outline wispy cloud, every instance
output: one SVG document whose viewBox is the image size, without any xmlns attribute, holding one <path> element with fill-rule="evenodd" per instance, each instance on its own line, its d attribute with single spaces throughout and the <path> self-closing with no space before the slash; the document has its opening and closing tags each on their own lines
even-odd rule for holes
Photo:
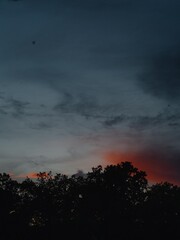
<svg viewBox="0 0 180 240">
<path fill-rule="evenodd" d="M 107 116 L 107 114 L 113 110 L 114 112 L 114 105 L 113 105 L 99 104 L 98 101 L 95 97 L 90 95 L 80 94 L 73 95 L 67 92 L 63 93 L 61 101 L 56 105 L 54 106 L 54 110 L 60 113 L 72 113 L 85 117 L 86 119 L 90 118 L 94 118 L 98 119 L 99 118 L 103 118 Z"/>
<path fill-rule="evenodd" d="M 29 103 L 30 102 L 26 102 L 14 99 L 10 99 L 9 101 L 8 99 L 9 107 L 10 108 L 12 109 L 12 115 L 15 117 L 20 117 L 25 114 L 26 108 L 28 107 Z"/>
<path fill-rule="evenodd" d="M 104 119 L 103 125 L 106 127 L 110 127 L 118 125 L 123 122 L 129 119 L 128 118 L 128 117 L 124 115 L 121 115 L 117 116 L 112 116 L 108 118 L 105 120 Z"/>
<path fill-rule="evenodd" d="M 55 127 L 56 126 L 51 124 L 51 123 L 41 121 L 41 122 L 36 123 L 38 124 L 32 124 L 29 126 L 33 129 L 40 130 L 47 130 Z"/>
</svg>

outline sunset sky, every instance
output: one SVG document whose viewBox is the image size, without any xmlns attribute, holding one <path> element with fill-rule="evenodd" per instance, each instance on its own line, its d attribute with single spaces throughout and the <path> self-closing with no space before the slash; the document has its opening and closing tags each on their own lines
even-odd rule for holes
<svg viewBox="0 0 180 240">
<path fill-rule="evenodd" d="M 13 0 L 0 0 L 0 172 L 7 172 L 16 178 L 21 178 L 27 175 L 33 176 L 33 172 L 46 171 L 59 172 L 67 174 L 72 174 L 80 170 L 87 172 L 94 166 L 112 164 L 116 164 L 122 161 L 130 161 L 139 168 L 146 171 L 150 181 L 169 181 L 180 185 L 180 14 L 180 0 L 174 0 Z"/>
</svg>

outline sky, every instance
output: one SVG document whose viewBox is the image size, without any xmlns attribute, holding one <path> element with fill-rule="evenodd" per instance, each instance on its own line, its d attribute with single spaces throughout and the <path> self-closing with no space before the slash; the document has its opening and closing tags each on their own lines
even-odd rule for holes
<svg viewBox="0 0 180 240">
<path fill-rule="evenodd" d="M 0 0 L 0 172 L 6 172 L 18 179 L 40 171 L 50 171 L 57 173 L 72 174 L 80 170 L 86 172 L 98 165 L 116 164 L 122 161 L 130 161 L 138 168 L 147 172 L 148 179 L 153 182 L 168 181 L 180 185 L 180 56 L 180 0 L 56 0 Z"/>
</svg>

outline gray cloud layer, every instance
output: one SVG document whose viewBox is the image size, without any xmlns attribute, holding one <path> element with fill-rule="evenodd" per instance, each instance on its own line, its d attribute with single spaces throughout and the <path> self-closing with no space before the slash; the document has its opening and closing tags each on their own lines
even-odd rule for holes
<svg viewBox="0 0 180 240">
<path fill-rule="evenodd" d="M 179 52 L 180 38 L 179 22 L 180 0 L 157 0 L 85 0 L 26 0 L 12 1 L 2 0 L 0 4 L 0 27 L 1 31 L 0 46 L 0 116 L 1 128 L 0 126 L 2 148 L 5 149 L 9 146 L 4 139 L 14 139 L 14 149 L 7 150 L 16 155 L 16 144 L 21 136 L 21 151 L 30 154 L 27 149 L 32 149 L 32 156 L 36 146 L 42 142 L 52 151 L 59 152 L 59 145 L 57 144 L 56 151 L 50 144 L 49 138 L 62 142 L 69 133 L 76 134 L 81 137 L 87 134 L 89 138 L 104 142 L 110 134 L 111 138 L 126 139 L 125 132 L 130 139 L 129 132 L 149 139 L 149 148 L 151 148 L 153 137 L 158 138 L 158 146 L 164 148 L 168 141 L 171 148 L 170 154 L 177 160 L 177 151 L 172 147 L 179 145 L 179 135 L 180 113 L 178 106 L 180 97 L 180 56 Z M 41 154 L 38 146 L 34 155 Z M 68 149 L 68 142 L 61 149 Z M 33 40 L 37 44 L 32 44 Z"/>
</svg>

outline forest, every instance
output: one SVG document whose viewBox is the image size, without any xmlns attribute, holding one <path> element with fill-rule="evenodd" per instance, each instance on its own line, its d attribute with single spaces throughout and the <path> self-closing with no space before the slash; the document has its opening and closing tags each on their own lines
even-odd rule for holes
<svg viewBox="0 0 180 240">
<path fill-rule="evenodd" d="M 37 179 L 34 180 L 27 178 L 21 182 L 11 179 L 10 175 L 4 173 L 0 174 L 0 233 L 1 239 L 25 240 L 36 239 L 40 240 L 63 239 L 96 240 L 116 240 L 120 239 L 124 240 L 139 239 L 180 239 L 180 187 L 167 182 L 152 184 L 148 183 L 147 177 L 145 172 L 139 170 L 129 162 L 123 162 L 117 165 L 109 165 L 104 168 L 101 166 L 94 167 L 91 171 L 86 174 L 75 174 L 71 176 L 64 175 L 59 173 L 54 175 L 50 172 L 41 172 L 37 174 Z"/>
</svg>

